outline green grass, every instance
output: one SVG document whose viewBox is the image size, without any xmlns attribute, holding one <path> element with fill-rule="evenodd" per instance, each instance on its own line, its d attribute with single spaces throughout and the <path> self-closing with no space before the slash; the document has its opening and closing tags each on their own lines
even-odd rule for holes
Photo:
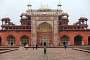
<svg viewBox="0 0 90 60">
<path fill-rule="evenodd" d="M 80 48 L 88 50 L 90 50 L 90 46 L 81 46 Z"/>
</svg>

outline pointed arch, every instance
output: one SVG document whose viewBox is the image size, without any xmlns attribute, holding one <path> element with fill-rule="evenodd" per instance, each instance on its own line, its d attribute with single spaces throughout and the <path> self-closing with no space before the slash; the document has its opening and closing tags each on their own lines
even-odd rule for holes
<svg viewBox="0 0 90 60">
<path fill-rule="evenodd" d="M 49 23 L 45 22 L 44 21 L 43 23 L 39 24 L 38 28 L 37 26 L 38 32 L 47 32 L 51 31 L 52 27 Z"/>
<path fill-rule="evenodd" d="M 69 37 L 65 35 L 64 34 L 61 38 L 61 40 L 66 41 L 70 40 L 69 39 Z"/>
<path fill-rule="evenodd" d="M 14 46 L 15 44 L 15 37 L 13 35 L 9 35 L 7 38 L 8 44 L 10 46 Z"/>
<path fill-rule="evenodd" d="M 74 45 L 82 45 L 82 41 L 83 37 L 80 35 L 78 35 L 74 37 Z"/>
<path fill-rule="evenodd" d="M 24 34 L 21 38 L 21 44 L 22 46 L 26 46 L 28 44 L 29 46 L 29 37 L 25 35 Z"/>
<path fill-rule="evenodd" d="M 62 46 L 65 41 L 68 45 L 69 37 L 66 35 L 64 35 L 60 38 L 61 40 L 60 41 Z"/>
</svg>

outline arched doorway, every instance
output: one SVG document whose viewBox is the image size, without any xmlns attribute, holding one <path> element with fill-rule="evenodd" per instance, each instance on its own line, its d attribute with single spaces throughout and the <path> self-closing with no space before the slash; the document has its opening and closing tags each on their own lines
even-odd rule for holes
<svg viewBox="0 0 90 60">
<path fill-rule="evenodd" d="M 88 36 L 88 45 L 90 45 L 90 36 Z"/>
<path fill-rule="evenodd" d="M 0 36 L 0 47 L 2 44 L 2 40 Z"/>
<path fill-rule="evenodd" d="M 61 42 L 60 40 L 61 44 L 62 46 L 64 42 L 68 44 L 69 38 L 69 37 L 65 35 L 61 37 Z"/>
<path fill-rule="evenodd" d="M 43 46 L 44 45 L 44 41 L 45 42 L 47 46 L 51 46 L 52 44 L 52 27 L 49 23 L 45 22 L 41 23 L 37 28 L 37 43 L 39 46 Z"/>
<path fill-rule="evenodd" d="M 78 35 L 79 36 L 75 36 L 74 39 L 74 45 L 82 45 L 82 36 Z"/>
<path fill-rule="evenodd" d="M 22 36 L 21 39 L 21 44 L 22 46 L 26 46 L 28 44 L 29 46 L 29 40 L 28 36 Z"/>
<path fill-rule="evenodd" d="M 10 46 L 14 46 L 15 44 L 15 37 L 11 35 L 7 37 L 9 47 Z"/>
</svg>

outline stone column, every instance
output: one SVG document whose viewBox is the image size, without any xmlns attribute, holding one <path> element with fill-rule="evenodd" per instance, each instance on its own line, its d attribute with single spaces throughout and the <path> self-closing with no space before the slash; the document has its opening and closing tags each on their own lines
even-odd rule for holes
<svg viewBox="0 0 90 60">
<path fill-rule="evenodd" d="M 53 20 L 55 21 L 53 23 L 54 29 L 54 46 L 57 47 L 58 45 L 58 41 L 59 43 L 58 38 L 59 38 L 58 35 L 58 24 L 57 20 L 58 22 L 57 18 Z"/>
</svg>

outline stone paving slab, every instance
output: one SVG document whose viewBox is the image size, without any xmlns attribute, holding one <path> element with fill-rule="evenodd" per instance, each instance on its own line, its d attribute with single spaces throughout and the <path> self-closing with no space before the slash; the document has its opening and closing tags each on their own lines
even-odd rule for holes
<svg viewBox="0 0 90 60">
<path fill-rule="evenodd" d="M 90 50 L 83 49 L 79 48 L 72 48 L 75 50 L 86 52 L 90 53 Z"/>
<path fill-rule="evenodd" d="M 19 49 L 15 49 L 7 48 L 9 49 L 5 48 L 0 48 L 0 54 L 1 54 L 13 51 L 14 51 Z"/>
<path fill-rule="evenodd" d="M 90 53 L 88 53 L 80 51 L 74 50 L 72 48 L 68 48 L 66 51 L 64 48 L 47 48 L 47 54 L 45 55 L 43 51 L 43 48 L 39 48 L 36 50 L 35 48 L 33 51 L 33 48 L 29 48 L 27 49 L 23 48 L 19 48 L 19 50 L 14 51 L 2 54 L 0 54 L 0 60 L 90 60 Z"/>
</svg>

